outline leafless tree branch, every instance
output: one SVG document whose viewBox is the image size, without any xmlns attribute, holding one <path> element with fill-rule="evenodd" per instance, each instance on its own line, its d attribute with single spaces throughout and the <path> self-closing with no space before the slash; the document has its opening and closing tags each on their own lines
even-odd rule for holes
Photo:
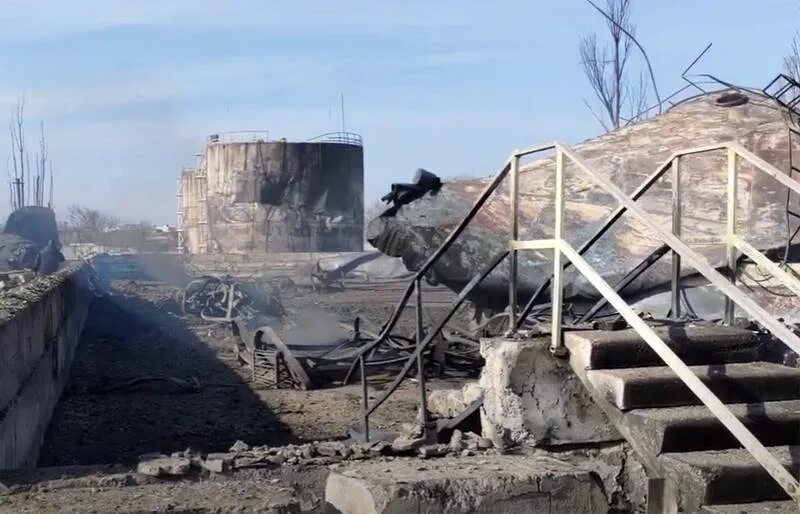
<svg viewBox="0 0 800 514">
<path fill-rule="evenodd" d="M 660 100 L 653 72 L 647 54 L 635 38 L 635 28 L 630 20 L 631 10 L 631 0 L 606 0 L 606 10 L 601 9 L 591 0 L 586 1 L 605 17 L 610 42 L 602 47 L 598 42 L 596 33 L 581 37 L 579 48 L 582 66 L 585 74 L 607 118 L 607 123 L 602 123 L 606 131 L 608 126 L 615 128 L 622 126 L 626 120 L 622 115 L 642 107 L 634 113 L 629 115 L 628 122 L 632 119 L 639 119 L 644 116 L 648 89 L 645 81 L 640 79 L 637 85 L 630 85 L 628 79 L 628 66 L 633 44 L 637 46 L 642 53 L 650 73 L 654 92 L 658 100 L 660 113 Z"/>
<path fill-rule="evenodd" d="M 797 81 L 800 81 L 800 33 L 795 33 L 787 55 L 783 58 L 784 70 L 786 74 Z"/>
</svg>

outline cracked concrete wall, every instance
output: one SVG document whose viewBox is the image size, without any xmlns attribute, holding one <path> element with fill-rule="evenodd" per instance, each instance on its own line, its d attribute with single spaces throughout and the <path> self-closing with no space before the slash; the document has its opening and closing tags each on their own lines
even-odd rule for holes
<svg viewBox="0 0 800 514">
<path fill-rule="evenodd" d="M 363 247 L 363 149 L 360 145 L 328 142 L 310 143 L 293 143 L 282 141 L 258 141 L 254 142 L 210 142 L 206 148 L 204 163 L 196 170 L 185 171 L 180 178 L 185 244 L 190 253 L 237 254 L 251 254 L 282 252 L 325 252 L 360 251 Z"/>
<path fill-rule="evenodd" d="M 480 378 L 480 384 L 483 390 L 482 427 L 485 436 L 490 438 L 499 446 L 523 444 L 536 446 L 602 442 L 621 440 L 620 436 L 591 398 L 566 361 L 554 358 L 549 350 L 549 338 L 521 341 L 500 338 L 482 340 L 481 353 L 485 360 L 485 365 Z"/>
<path fill-rule="evenodd" d="M 89 284 L 88 264 L 78 263 L 68 266 L 51 276 L 40 277 L 18 288 L 16 296 L 0 295 L 0 402 L 0 470 L 17 469 L 35 466 L 40 446 L 54 408 L 67 381 L 72 360 L 87 316 L 92 294 Z"/>
</svg>

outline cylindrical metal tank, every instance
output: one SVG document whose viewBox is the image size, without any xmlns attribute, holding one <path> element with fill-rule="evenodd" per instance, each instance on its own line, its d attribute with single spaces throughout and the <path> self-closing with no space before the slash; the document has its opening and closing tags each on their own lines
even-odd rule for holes
<svg viewBox="0 0 800 514">
<path fill-rule="evenodd" d="M 210 253 L 243 254 L 282 252 L 310 252 L 361 251 L 363 246 L 363 149 L 360 137 L 354 134 L 336 133 L 305 142 L 272 141 L 268 139 L 211 136 L 206 147 L 204 163 L 207 193 L 205 209 L 208 237 L 206 251 Z"/>
</svg>

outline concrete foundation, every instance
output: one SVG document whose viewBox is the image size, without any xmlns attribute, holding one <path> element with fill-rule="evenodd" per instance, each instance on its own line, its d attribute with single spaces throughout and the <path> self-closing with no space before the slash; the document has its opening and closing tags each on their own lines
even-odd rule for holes
<svg viewBox="0 0 800 514">
<path fill-rule="evenodd" d="M 499 338 L 482 340 L 481 352 L 486 362 L 479 382 L 483 390 L 482 427 L 485 436 L 491 438 L 497 446 L 522 444 L 543 445 L 556 445 L 615 441 L 622 438 L 594 402 L 570 367 L 568 361 L 554 358 L 549 349 L 549 338 L 520 341 Z"/>
<path fill-rule="evenodd" d="M 92 295 L 89 283 L 89 268 L 85 263 L 75 263 L 51 276 L 38 278 L 0 297 L 0 470 L 19 469 L 35 465 L 42 440 L 52 413 L 67 379 L 74 354 L 87 314 Z"/>
<path fill-rule="evenodd" d="M 606 498 L 599 483 L 590 471 L 549 457 L 495 455 L 472 459 L 449 458 L 426 461 L 414 459 L 399 459 L 388 462 L 361 463 L 329 475 L 325 491 L 326 512 L 339 514 L 460 513 L 605 513 L 608 509 Z"/>
</svg>

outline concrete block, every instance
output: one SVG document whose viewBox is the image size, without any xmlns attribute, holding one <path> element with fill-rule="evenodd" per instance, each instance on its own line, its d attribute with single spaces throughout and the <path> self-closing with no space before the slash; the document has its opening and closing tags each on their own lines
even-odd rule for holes
<svg viewBox="0 0 800 514">
<path fill-rule="evenodd" d="M 201 466 L 207 470 L 216 473 L 221 473 L 229 471 L 232 466 L 234 458 L 233 454 L 223 453 L 210 453 L 201 462 Z"/>
<path fill-rule="evenodd" d="M 600 485 L 590 471 L 547 457 L 497 455 L 470 459 L 449 457 L 422 463 L 415 459 L 397 459 L 393 461 L 362 463 L 331 473 L 327 480 L 325 497 L 327 513 L 348 514 L 451 513 L 574 513 L 590 514 L 607 512 L 608 506 Z"/>
<path fill-rule="evenodd" d="M 479 382 L 483 390 L 482 427 L 485 436 L 491 438 L 498 447 L 506 444 L 529 443 L 536 445 L 553 445 L 613 441 L 621 439 L 615 428 L 609 423 L 605 415 L 595 404 L 567 361 L 555 358 L 549 351 L 549 340 L 541 339 L 522 341 L 498 338 L 481 341 L 481 352 L 486 362 Z"/>
</svg>

